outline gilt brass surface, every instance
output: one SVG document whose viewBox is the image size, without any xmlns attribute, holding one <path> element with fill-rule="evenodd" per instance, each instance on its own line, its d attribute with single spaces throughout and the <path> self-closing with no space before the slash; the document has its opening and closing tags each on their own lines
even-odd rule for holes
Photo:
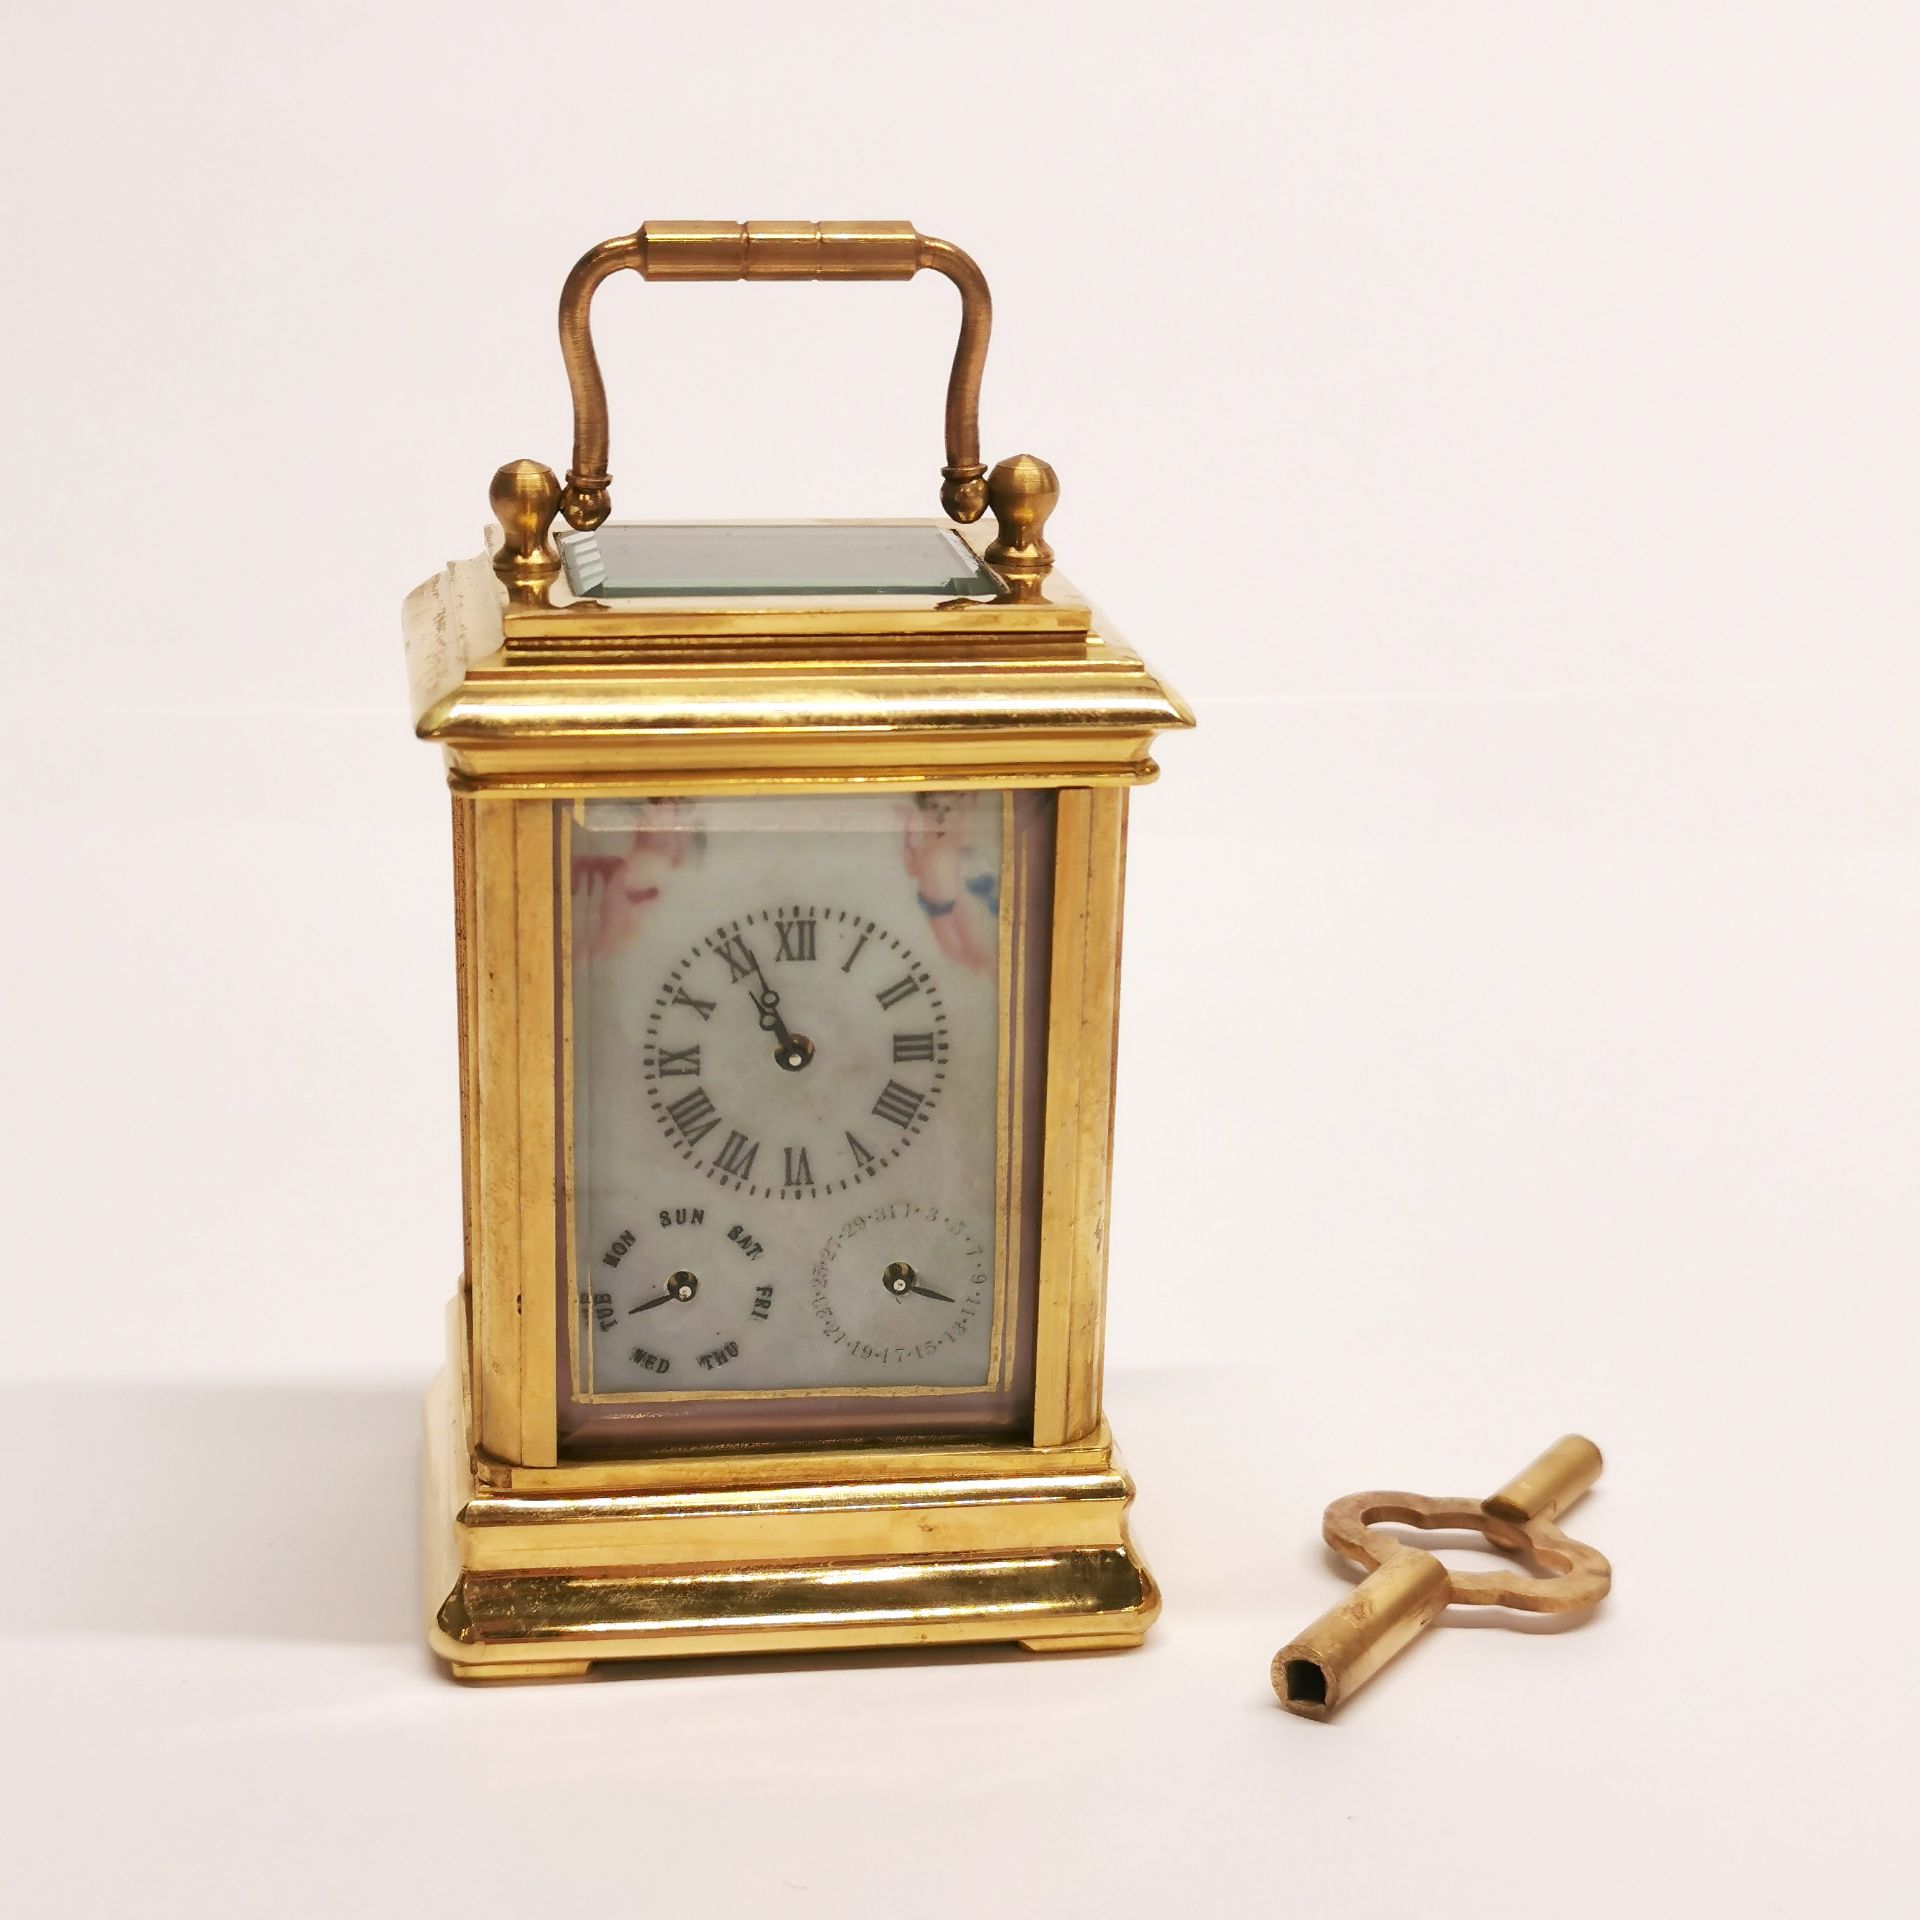
<svg viewBox="0 0 1920 1920">
<path fill-rule="evenodd" d="M 989 502 L 996 520 L 996 537 L 985 551 L 984 560 L 1007 581 L 1012 599 L 1027 604 L 1041 598 L 1041 588 L 1052 569 L 1055 553 L 1044 537 L 1045 524 L 1059 501 L 1059 477 L 1048 463 L 1025 453 L 997 463 L 988 479 Z"/>
<path fill-rule="evenodd" d="M 663 647 L 650 638 L 519 648 L 510 637 L 511 609 L 487 559 L 455 563 L 411 594 L 404 614 L 417 734 L 443 748 L 456 790 L 491 793 L 686 793 L 810 788 L 1134 785 L 1156 777 L 1151 751 L 1156 734 L 1193 725 L 1188 706 L 1118 636 L 1090 634 L 1039 647 L 1023 637 L 976 634 L 956 615 L 936 645 L 936 629 L 866 637 L 709 634 Z M 995 603 L 983 611 L 1019 615 L 1024 609 Z"/>
<path fill-rule="evenodd" d="M 1012 1641 L 1043 1651 L 1136 1645 L 1158 1614 L 1159 1590 L 1130 1544 L 1125 1518 L 1133 1487 L 1104 1437 L 1084 1448 L 878 1447 L 823 1457 L 735 1452 L 682 1461 L 571 1463 L 504 1488 L 468 1453 L 466 1316 L 457 1301 L 449 1316 L 449 1358 L 428 1404 L 425 1465 L 428 1639 L 462 1679 L 576 1678 L 594 1660 Z M 635 1466 L 644 1486 L 620 1487 Z"/>
<path fill-rule="evenodd" d="M 464 839 L 460 1006 L 465 1087 L 468 1270 L 474 1322 L 476 1444 L 496 1460 L 532 1468 L 557 1462 L 556 1293 L 564 1269 L 564 1168 L 555 1077 L 567 1070 L 555 939 L 562 823 L 549 799 L 487 793 L 454 802 Z M 1079 1442 L 1098 1430 L 1125 830 L 1126 793 L 1116 788 L 1078 788 L 1060 793 L 1055 833 L 1051 973 L 1046 1036 L 1047 1089 L 1040 1142 L 1042 1194 L 1035 1342 L 1034 1438 L 1047 1447 Z"/>
<path fill-rule="evenodd" d="M 1127 802 L 1125 791 L 1081 789 L 1062 793 L 1057 807 L 1055 898 L 1037 1337 L 1034 1437 L 1042 1445 L 1068 1444 L 1093 1431 L 1100 1419 L 1108 1213 Z"/>
<path fill-rule="evenodd" d="M 1588 1491 L 1599 1477 L 1604 1464 L 1600 1449 L 1582 1435 L 1564 1435 L 1497 1492 L 1482 1503 L 1486 1514 L 1520 1527 L 1533 1520 L 1554 1520 Z"/>
<path fill-rule="evenodd" d="M 1099 1403 L 1106 1215 L 1126 792 L 1109 787 L 1061 793 L 1054 860 L 1054 921 L 1032 1445 L 922 1444 L 562 1463 L 557 1454 L 553 1328 L 564 1264 L 556 1248 L 555 1029 L 555 810 L 547 797 L 455 796 L 470 1287 L 455 1301 L 445 1401 L 456 1412 L 434 1449 L 435 1620 L 459 1581 L 540 1577 L 563 1582 L 460 1601 L 458 1628 L 437 1625 L 435 1644 L 463 1670 L 490 1670 L 491 1648 L 521 1646 L 500 1611 L 548 1622 L 577 1670 L 581 1609 L 608 1608 L 595 1658 L 709 1650 L 993 1639 L 1085 1648 L 1130 1644 L 1152 1619 L 1158 1601 L 1125 1536 L 1130 1484 L 1115 1462 Z M 772 1559 L 791 1570 L 767 1592 L 675 1585 L 664 1569 L 712 1558 L 743 1567 Z M 884 1609 L 836 1609 L 820 1599 L 849 1561 L 894 1566 L 903 1585 Z M 731 1596 L 763 1623 L 744 1639 L 711 1611 Z M 608 1591 L 602 1571 L 649 1569 L 632 1592 Z M 682 1634 L 663 1624 L 675 1599 L 694 1609 Z M 1116 1605 L 1114 1581 L 1136 1583 Z M 919 1562 L 940 1553 L 937 1575 Z"/>
<path fill-rule="evenodd" d="M 519 459 L 498 468 L 490 488 L 490 499 L 502 531 L 501 543 L 494 556 L 493 569 L 515 599 L 535 595 L 559 574 L 561 563 L 549 541 L 549 531 L 559 503 L 559 484 L 551 469 L 535 461 Z"/>
</svg>

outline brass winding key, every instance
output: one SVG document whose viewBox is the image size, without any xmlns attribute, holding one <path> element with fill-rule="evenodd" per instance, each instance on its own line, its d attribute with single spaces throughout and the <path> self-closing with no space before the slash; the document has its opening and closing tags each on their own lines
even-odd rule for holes
<svg viewBox="0 0 1920 1920">
<path fill-rule="evenodd" d="M 1593 1442 L 1579 1435 L 1565 1435 L 1492 1496 L 1480 1501 L 1381 1491 L 1349 1495 L 1326 1508 L 1322 1536 L 1337 1553 L 1371 1571 L 1349 1595 L 1275 1655 L 1270 1678 L 1281 1704 L 1292 1713 L 1324 1721 L 1452 1604 L 1560 1614 L 1588 1611 L 1606 1597 L 1612 1580 L 1609 1562 L 1598 1551 L 1563 1534 L 1553 1522 L 1589 1490 L 1602 1471 L 1603 1457 Z M 1472 1529 L 1483 1534 L 1491 1546 L 1548 1569 L 1546 1574 L 1450 1571 L 1436 1556 L 1376 1529 L 1379 1521 L 1430 1529 Z"/>
</svg>

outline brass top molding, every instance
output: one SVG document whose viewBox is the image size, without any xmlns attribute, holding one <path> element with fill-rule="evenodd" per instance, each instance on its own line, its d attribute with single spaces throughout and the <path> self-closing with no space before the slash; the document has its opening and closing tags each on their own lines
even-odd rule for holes
<svg viewBox="0 0 1920 1920">
<path fill-rule="evenodd" d="M 979 394 L 991 326 L 991 299 L 985 278 L 972 258 L 949 242 L 919 234 L 909 222 L 648 221 L 631 234 L 603 242 L 583 255 L 565 281 L 559 307 L 559 331 L 574 413 L 572 464 L 559 503 L 566 521 L 583 532 L 601 525 L 611 514 L 607 399 L 589 325 L 592 297 L 602 282 L 622 269 L 659 281 L 762 279 L 905 280 L 926 269 L 953 280 L 961 296 L 961 327 L 949 379 L 945 412 L 946 463 L 942 469 L 941 504 L 950 519 L 967 524 L 978 519 L 987 506 L 986 470 L 979 456 Z"/>
<path fill-rule="evenodd" d="M 1133 785 L 1155 778 L 1154 736 L 1194 724 L 1188 706 L 1112 631 L 1038 638 L 1022 631 L 868 636 L 854 644 L 832 633 L 789 636 L 774 663 L 765 636 L 702 635 L 689 646 L 618 646 L 608 652 L 512 646 L 505 626 L 515 613 L 486 555 L 453 563 L 407 598 L 404 621 L 416 733 L 443 748 L 452 784 L 462 792 L 676 793 L 824 788 Z M 1016 616 L 1030 609 L 1012 602 L 980 611 Z"/>
</svg>

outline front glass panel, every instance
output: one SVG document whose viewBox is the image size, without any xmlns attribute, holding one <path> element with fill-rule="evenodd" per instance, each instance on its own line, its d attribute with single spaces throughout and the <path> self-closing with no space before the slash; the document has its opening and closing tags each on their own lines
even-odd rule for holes
<svg viewBox="0 0 1920 1920">
<path fill-rule="evenodd" d="M 561 930 L 568 966 L 571 1323 L 562 1342 L 562 1428 L 575 1448 L 781 1436 L 828 1439 L 867 1432 L 1015 1430 L 1030 1414 L 1031 1271 L 1053 809 L 1047 795 L 973 793 L 586 802 L 561 814 L 569 892 Z"/>
</svg>

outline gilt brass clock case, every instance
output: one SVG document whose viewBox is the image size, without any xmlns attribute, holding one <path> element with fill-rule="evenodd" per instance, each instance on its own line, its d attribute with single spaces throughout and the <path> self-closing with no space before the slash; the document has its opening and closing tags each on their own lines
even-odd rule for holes
<svg viewBox="0 0 1920 1920">
<path fill-rule="evenodd" d="M 576 413 L 568 481 L 524 460 L 495 475 L 496 542 L 415 590 L 404 616 L 417 732 L 442 748 L 452 790 L 466 1262 L 427 1428 L 428 1637 L 461 1678 L 559 1677 L 599 1659 L 1010 1639 L 1049 1650 L 1137 1643 L 1159 1602 L 1126 1531 L 1131 1490 L 1101 1411 L 1101 1364 L 1114 1047 L 1128 791 L 1154 776 L 1153 737 L 1192 716 L 1056 570 L 1044 533 L 1058 481 L 1028 455 L 984 470 L 974 422 L 988 327 L 986 285 L 967 256 L 902 224 L 652 223 L 585 256 L 562 294 L 561 333 Z M 938 520 L 703 524 L 611 523 L 605 406 L 586 317 L 594 286 L 622 267 L 652 278 L 952 278 L 963 296 Z"/>
</svg>

